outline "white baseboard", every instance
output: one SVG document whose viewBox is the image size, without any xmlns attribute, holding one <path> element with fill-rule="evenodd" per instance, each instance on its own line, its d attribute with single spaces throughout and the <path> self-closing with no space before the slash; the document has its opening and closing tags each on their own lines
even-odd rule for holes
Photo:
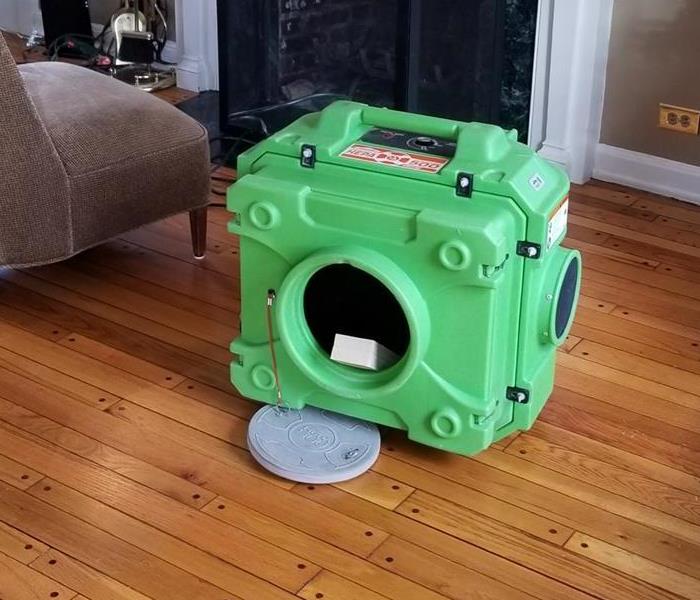
<svg viewBox="0 0 700 600">
<path fill-rule="evenodd" d="M 700 205 L 700 167 L 671 160 L 603 144 L 599 144 L 596 150 L 595 163 L 593 175 L 596 179 L 616 183 L 659 194 Z"/>
<path fill-rule="evenodd" d="M 199 60 L 185 55 L 180 60 L 176 69 L 177 75 L 177 86 L 182 89 L 198 92 L 200 91 L 200 64 Z"/>
<path fill-rule="evenodd" d="M 575 181 L 572 177 L 571 168 L 570 170 L 571 157 L 570 152 L 566 149 L 552 144 L 545 140 L 538 152 L 541 157 L 558 166 L 565 170 L 574 183 L 582 183 L 584 182 Z"/>
<path fill-rule="evenodd" d="M 169 63 L 177 63 L 178 59 L 178 50 L 176 42 L 169 39 L 166 43 L 162 53 L 162 59 Z"/>
</svg>

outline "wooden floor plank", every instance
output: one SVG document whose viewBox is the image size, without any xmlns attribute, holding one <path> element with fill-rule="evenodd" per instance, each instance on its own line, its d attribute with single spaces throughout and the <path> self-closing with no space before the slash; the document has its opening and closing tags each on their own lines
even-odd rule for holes
<svg viewBox="0 0 700 600">
<path fill-rule="evenodd" d="M 109 363 L 73 350 L 71 346 L 76 343 L 80 347 L 80 340 L 76 338 L 68 338 L 65 346 L 46 341 L 0 323 L 0 346 L 28 359 L 34 359 L 40 362 L 46 367 L 66 373 L 71 373 L 79 376 L 82 381 L 92 386 L 107 390 L 113 393 L 117 392 L 123 397 L 142 388 L 150 387 L 154 384 L 144 379 L 130 374 L 116 367 Z M 167 383 L 164 376 L 162 383 Z"/>
<path fill-rule="evenodd" d="M 83 271 L 59 263 L 49 266 L 27 270 L 26 273 L 50 283 L 70 290 L 103 304 L 127 311 L 132 314 L 163 325 L 191 336 L 220 345 L 226 345 L 230 341 L 224 337 L 227 333 L 219 323 L 173 306 L 170 302 L 157 300 L 132 291 L 128 288 L 111 284 L 104 280 L 85 275 Z M 29 279 L 23 281 L 29 284 Z"/>
<path fill-rule="evenodd" d="M 37 499 L 26 493 L 0 483 L 0 519 L 38 538 L 52 547 L 98 570 L 155 600 L 243 600 L 238 596 L 229 594 L 151 554 L 143 551 L 91 525 Z M 24 598 L 10 596 L 12 600 Z"/>
<path fill-rule="evenodd" d="M 126 242 L 121 241 L 106 244 L 89 251 L 87 257 L 101 265 L 109 264 L 112 269 L 150 281 L 158 281 L 160 285 L 178 293 L 196 298 L 228 310 L 237 304 L 239 295 L 239 284 L 233 279 L 198 267 L 142 248 Z"/>
<path fill-rule="evenodd" d="M 577 313 L 579 308 L 583 310 L 590 310 L 607 314 L 612 312 L 616 308 L 616 304 L 610 302 L 606 302 L 594 297 L 587 296 L 582 293 L 579 297 L 579 301 L 577 309 Z"/>
<path fill-rule="evenodd" d="M 206 318 L 215 321 L 228 328 L 236 324 L 238 313 L 237 306 L 234 312 L 234 304 L 229 308 L 223 308 L 206 302 L 202 299 L 175 293 L 171 290 L 158 284 L 158 280 L 150 281 L 136 277 L 130 274 L 117 271 L 109 268 L 109 263 L 102 265 L 91 261 L 85 256 L 79 256 L 72 259 L 72 264 L 82 272 L 92 277 L 113 285 L 120 286 L 161 302 L 168 302 L 180 309 Z"/>
<path fill-rule="evenodd" d="M 252 574 L 267 578 L 284 589 L 296 592 L 319 571 L 316 566 L 242 530 L 220 524 L 208 515 L 149 489 L 108 470 L 98 467 L 76 456 L 13 431 L 0 423 L 3 433 L 0 437 L 0 453 L 22 455 L 32 463 L 54 465 L 47 475 L 58 482 L 134 518 L 143 521 L 145 517 L 157 528 L 199 549 L 214 555 Z M 43 498 L 52 496 L 54 485 L 40 483 L 31 488 L 33 494 Z M 297 567 L 302 562 L 307 566 L 302 570 Z"/>
<path fill-rule="evenodd" d="M 0 294 L 0 319 L 5 322 L 50 340 L 56 340 L 60 339 L 69 333 L 67 330 L 49 321 L 23 311 L 21 307 L 17 307 L 3 303 L 3 300 L 10 302 L 12 301 L 3 290 Z"/>
<path fill-rule="evenodd" d="M 576 552 L 638 578 L 651 584 L 690 600 L 700 597 L 700 581 L 658 564 L 596 539 L 575 532 L 566 547 Z"/>
<path fill-rule="evenodd" d="M 630 358 L 623 353 L 616 354 L 610 351 L 604 352 L 595 347 L 596 354 L 583 355 L 585 351 L 580 343 L 570 354 L 560 353 L 558 357 L 558 363 L 578 371 L 592 375 L 596 378 L 618 384 L 641 393 L 646 393 L 672 403 L 686 407 L 692 410 L 697 407 L 697 396 L 692 391 L 687 391 L 690 377 L 677 383 L 678 387 L 674 387 L 658 381 L 659 378 L 668 381 L 668 373 L 663 372 L 657 377 L 652 373 L 645 374 L 654 378 L 654 380 L 627 371 L 636 370 L 635 364 L 638 359 L 634 357 Z M 606 354 L 615 357 L 614 367 L 587 359 L 596 355 Z M 663 365 L 657 365 L 655 372 Z"/>
<path fill-rule="evenodd" d="M 665 594 L 649 593 L 649 586 L 607 568 L 592 564 L 551 543 L 539 540 L 512 527 L 501 525 L 496 521 L 483 518 L 470 509 L 419 491 L 415 493 L 400 506 L 397 512 L 387 510 L 331 487 L 316 487 L 311 491 L 304 485 L 298 485 L 296 491 L 324 505 L 355 515 L 421 547 L 464 566 L 478 569 L 487 574 L 544 598 L 568 598 L 572 600 L 601 595 L 609 600 L 636 600 L 640 598 L 667 598 Z M 523 568 L 515 568 L 504 561 L 511 561 Z M 501 558 L 488 558 L 484 551 Z M 571 532 L 567 530 L 563 543 L 570 537 Z"/>
<path fill-rule="evenodd" d="M 523 457 L 527 460 L 555 471 L 648 506 L 696 525 L 700 524 L 700 503 L 696 502 L 697 495 L 679 490 L 654 480 L 630 472 L 623 468 L 613 466 L 601 460 L 569 450 L 559 445 L 547 442 L 523 433 L 505 452 Z"/>
<path fill-rule="evenodd" d="M 633 206 L 643 210 L 653 211 L 659 215 L 664 215 L 685 222 L 700 225 L 700 212 L 693 206 L 682 203 L 673 203 L 666 200 L 658 200 L 651 198 L 642 198 L 635 201 Z"/>
<path fill-rule="evenodd" d="M 57 551 L 52 549 L 31 563 L 32 569 L 46 576 L 87 597 L 102 600 L 150 600 L 147 596 L 134 590 L 94 569 Z"/>
<path fill-rule="evenodd" d="M 318 600 L 322 598 L 326 600 L 385 600 L 386 596 L 381 595 L 357 584 L 351 581 L 326 570 L 322 571 L 299 592 L 297 595 L 305 600 Z"/>
<path fill-rule="evenodd" d="M 655 270 L 666 275 L 671 275 L 676 278 L 687 281 L 690 281 L 696 284 L 700 284 L 700 271 L 673 265 L 673 266 L 667 263 L 660 263 Z"/>
<path fill-rule="evenodd" d="M 563 365 L 560 357 L 557 382 L 553 393 L 557 401 L 546 406 L 544 410 L 568 406 L 572 408 L 581 408 L 581 402 L 585 402 L 586 411 L 610 416 L 619 422 L 631 422 L 638 414 L 654 421 L 646 421 L 658 436 L 681 443 L 688 443 L 700 430 L 700 411 L 672 402 L 664 400 L 656 396 L 613 382 L 596 378 L 593 374 Z M 592 398 L 597 402 L 588 402 Z"/>
<path fill-rule="evenodd" d="M 226 231 L 231 215 L 222 207 L 210 208 L 208 254 L 203 262 L 192 258 L 189 221 L 185 213 L 154 223 L 57 265 L 0 273 L 0 553 L 13 562 L 13 590 L 20 572 L 65 587 L 78 600 L 292 600 L 421 600 L 524 597 L 546 600 L 666 600 L 698 597 L 700 577 L 700 297 L 700 208 L 597 180 L 572 189 L 566 245 L 583 254 L 582 291 L 576 321 L 559 353 L 554 392 L 531 431 L 506 437 L 472 460 L 414 445 L 400 432 L 385 431 L 383 451 L 373 469 L 361 478 L 331 486 L 295 485 L 262 471 L 247 450 L 247 425 L 258 405 L 240 397 L 230 384 L 228 344 L 239 332 L 239 239 Z M 236 173 L 218 168 L 211 187 L 223 193 Z"/>
<path fill-rule="evenodd" d="M 61 345 L 103 363 L 108 364 L 121 370 L 166 388 L 174 388 L 185 380 L 185 377 L 167 369 L 158 366 L 106 345 L 76 333 L 71 333 L 57 343 Z"/>
<path fill-rule="evenodd" d="M 112 508 L 71 488 L 51 480 L 46 480 L 45 484 L 36 487 L 32 494 L 50 505 L 82 520 L 145 552 L 154 554 L 182 570 L 246 600 L 252 598 L 263 600 L 292 600 L 293 594 L 254 576 L 214 555 L 189 544 L 172 535 Z"/>
<path fill-rule="evenodd" d="M 245 419 L 249 419 L 259 407 L 257 403 L 239 396 L 232 385 L 229 390 L 224 391 L 193 380 L 187 379 L 173 390 L 182 395 L 196 400 L 202 403 Z"/>
<path fill-rule="evenodd" d="M 0 521 L 0 553 L 13 559 L 23 564 L 28 564 L 48 551 L 49 547 L 36 539 L 29 536 L 23 532 Z"/>
<path fill-rule="evenodd" d="M 565 247 L 578 250 L 582 253 L 585 265 L 588 267 L 592 264 L 597 264 L 593 257 L 607 257 L 626 264 L 644 267 L 648 270 L 652 270 L 661 264 L 657 261 L 627 253 L 609 247 L 578 240 L 574 238 L 567 238 Z M 592 260 L 589 260 L 589 254 Z"/>
<path fill-rule="evenodd" d="M 218 502 L 213 503 L 205 509 L 217 518 L 240 527 L 253 527 L 260 531 L 266 531 L 266 538 L 281 547 L 285 547 L 292 551 L 305 550 L 316 563 L 340 576 L 371 589 L 394 600 L 437 600 L 445 596 L 415 582 L 396 575 L 382 567 L 374 565 L 361 558 L 347 553 L 327 542 L 315 539 L 302 532 L 294 534 L 292 527 L 226 498 L 222 497 Z"/>
<path fill-rule="evenodd" d="M 689 408 L 694 408 L 698 406 L 698 396 L 694 393 L 700 390 L 700 377 L 698 373 L 667 365 L 664 361 L 645 358 L 638 353 L 634 354 L 616 349 L 593 341 L 583 340 L 570 354 L 577 357 L 584 357 L 586 361 L 593 362 L 610 369 L 630 374 L 634 379 L 630 378 L 626 380 L 625 385 L 637 389 L 639 379 L 646 381 L 648 386 L 656 390 L 657 386 L 649 386 L 648 382 L 654 382 L 660 384 L 666 388 L 672 388 L 674 392 L 669 393 L 659 387 L 659 393 L 663 393 L 662 397 L 681 404 Z M 609 375 L 620 380 L 620 375 Z M 678 359 L 677 363 L 682 363 L 682 359 Z M 638 389 L 643 392 L 643 387 Z"/>
<path fill-rule="evenodd" d="M 530 434 L 546 441 L 563 446 L 571 450 L 619 467 L 627 472 L 643 475 L 655 481 L 661 482 L 678 489 L 683 490 L 695 496 L 700 496 L 700 478 L 694 476 L 668 465 L 654 461 L 638 454 L 617 448 L 613 446 L 553 425 L 541 419 L 530 429 Z"/>
<path fill-rule="evenodd" d="M 82 381 L 31 359 L 21 354 L 17 354 L 4 347 L 0 347 L 0 364 L 3 368 L 27 379 L 41 384 L 54 390 L 68 395 L 89 405 L 103 409 L 119 401 L 120 397 L 110 393 L 105 390 Z"/>
<path fill-rule="evenodd" d="M 608 210 L 599 206 L 594 206 L 590 203 L 572 203 L 570 212 L 572 221 L 585 225 L 590 220 L 600 223 L 609 224 L 605 227 L 598 225 L 599 230 L 618 234 L 619 229 L 627 230 L 627 235 L 632 239 L 642 236 L 658 237 L 669 240 L 668 244 L 673 243 L 700 249 L 700 234 L 663 225 L 644 218 L 645 212 L 626 214 L 619 211 Z"/>
<path fill-rule="evenodd" d="M 204 484 L 213 489 L 225 489 L 245 483 L 261 490 L 265 482 L 281 489 L 290 489 L 294 484 L 282 480 L 262 470 L 247 452 L 230 445 L 223 445 L 213 438 L 209 442 L 211 451 L 217 454 L 215 458 L 178 443 L 167 436 L 141 429 L 125 421 L 99 410 L 82 410 L 79 403 L 68 397 L 51 391 L 39 385 L 17 377 L 0 369 L 0 397 L 11 398 L 12 402 L 26 409 L 39 414 L 172 474 L 183 477 L 196 484 Z M 227 448 L 225 454 L 218 453 L 221 447 Z"/>
<path fill-rule="evenodd" d="M 615 316 L 639 323 L 664 331 L 668 331 L 678 336 L 688 338 L 688 348 L 694 349 L 696 353 L 700 352 L 700 328 L 679 324 L 667 318 L 668 315 L 660 317 L 639 311 L 631 310 L 626 307 L 617 307 L 612 311 Z"/>
<path fill-rule="evenodd" d="M 688 534 L 695 540 L 694 532 L 681 526 L 675 519 L 664 519 L 666 526 L 681 537 L 658 529 L 655 521 L 648 522 L 648 518 L 662 518 L 661 513 L 649 510 L 627 499 L 581 485 L 566 477 L 499 452 L 484 452 L 472 460 L 415 447 L 396 436 L 392 440 L 393 455 L 451 480 L 494 496 L 506 498 L 511 503 L 556 522 L 618 545 L 638 554 L 694 576 L 700 575 L 700 565 L 691 557 L 700 551 L 700 546 L 684 538 Z M 507 494 L 514 488 L 519 490 L 518 494 Z M 459 503 L 458 498 L 445 498 Z M 421 489 L 412 481 L 407 482 Z"/>
<path fill-rule="evenodd" d="M 590 290 L 595 291 L 595 294 L 587 294 L 596 297 L 601 286 L 605 286 L 615 293 L 616 299 L 612 301 L 619 306 L 634 308 L 648 312 L 658 306 L 671 307 L 682 312 L 677 315 L 665 315 L 681 319 L 687 319 L 691 326 L 697 322 L 697 314 L 700 310 L 700 299 L 696 296 L 689 296 L 661 287 L 647 285 L 643 277 L 636 280 L 624 278 L 602 271 L 591 269 L 583 271 L 582 280 Z"/>
<path fill-rule="evenodd" d="M 637 208 L 632 204 L 627 204 L 622 202 L 596 197 L 590 195 L 573 192 L 570 195 L 570 212 L 573 214 L 580 214 L 584 216 L 592 216 L 599 219 L 599 215 L 606 215 L 623 216 L 632 219 L 650 222 L 654 221 L 658 215 L 651 211 Z M 631 221 L 622 219 L 618 222 L 627 223 Z"/>
<path fill-rule="evenodd" d="M 524 510 L 503 498 L 486 494 L 479 490 L 419 468 L 411 463 L 397 460 L 385 454 L 381 456 L 374 469 L 383 474 L 409 484 L 418 489 L 430 490 L 436 495 L 472 510 L 476 513 L 526 532 L 543 540 L 563 544 L 574 531 L 562 525 L 560 521 L 540 516 L 535 512 Z M 387 448 L 392 448 L 392 454 L 397 449 L 392 445 Z"/>
<path fill-rule="evenodd" d="M 33 316 L 50 315 L 52 320 L 69 331 L 76 332 L 168 369 L 176 371 L 185 376 L 226 390 L 230 389 L 230 382 L 225 369 L 221 369 L 220 364 L 228 364 L 229 357 L 220 356 L 222 362 L 216 362 L 173 345 L 164 340 L 155 338 L 110 320 L 102 318 L 65 303 L 56 301 L 30 290 L 12 284 L 0 278 L 0 293 L 11 296 L 13 301 L 22 305 L 23 309 Z M 225 355 L 224 349 L 216 349 Z"/>
<path fill-rule="evenodd" d="M 412 487 L 401 483 L 395 480 L 379 474 L 373 471 L 369 471 L 362 476 L 346 482 L 335 484 L 340 489 L 364 499 L 389 509 L 393 510 L 416 490 Z"/>
<path fill-rule="evenodd" d="M 0 454 L 0 480 L 19 489 L 26 489 L 44 477 L 44 475 L 38 472 L 33 470 L 18 462 Z"/>
<path fill-rule="evenodd" d="M 595 198 L 622 205 L 627 206 L 633 205 L 639 198 L 630 189 L 622 190 L 614 190 L 596 185 L 594 181 L 584 185 L 571 184 L 571 194 L 577 196 L 583 196 L 586 198 Z"/>
<path fill-rule="evenodd" d="M 576 240 L 593 244 L 602 245 L 609 239 L 610 235 L 592 228 L 582 226 L 569 222 L 567 228 L 567 236 L 563 244 L 568 244 L 570 240 Z"/>
<path fill-rule="evenodd" d="M 132 480 L 142 484 L 180 502 L 199 508 L 213 499 L 214 494 L 182 477 L 169 473 L 87 436 L 19 406 L 0 398 L 0 420 L 10 424 L 72 453 L 109 469 Z"/>
<path fill-rule="evenodd" d="M 578 403 L 572 402 L 567 405 L 560 403 L 550 405 L 545 408 L 541 416 L 542 420 L 595 440 L 610 444 L 616 447 L 639 454 L 656 461 L 681 470 L 695 476 L 700 476 L 699 451 L 697 447 L 697 437 L 684 436 L 690 441 L 686 444 L 681 441 L 683 436 L 663 436 L 664 427 L 648 428 L 632 415 L 628 423 L 619 411 L 603 411 L 604 405 L 599 405 L 589 410 L 587 405 L 583 410 L 581 402 L 586 402 L 586 397 L 578 395 Z M 626 435 L 620 435 L 620 423 L 624 423 Z M 682 429 L 674 431 L 683 434 Z"/>
<path fill-rule="evenodd" d="M 0 552 L 0 593 L 3 600 L 37 600 L 47 598 L 53 598 L 57 600 L 70 600 L 76 597 L 76 592 L 64 586 L 17 561 L 5 555 Z"/>
<path fill-rule="evenodd" d="M 5 275 L 6 279 L 32 291 L 39 293 L 59 302 L 64 302 L 96 316 L 127 326 L 131 329 L 143 332 L 153 337 L 164 340 L 173 345 L 212 360 L 226 361 L 226 349 L 209 341 L 203 340 L 124 309 L 100 302 L 95 301 L 88 297 L 40 278 L 30 276 L 23 272 L 12 271 Z"/>
<path fill-rule="evenodd" d="M 605 215 L 600 215 L 600 219 L 572 214 L 569 219 L 571 223 L 634 242 L 638 242 L 694 257 L 700 257 L 700 248 L 689 245 L 684 240 L 678 241 L 672 237 L 664 237 L 663 232 L 653 227 L 645 227 L 645 232 L 637 228 L 638 223 L 632 223 L 630 228 L 613 223 L 607 219 Z"/>
<path fill-rule="evenodd" d="M 528 599 L 532 600 L 534 596 L 498 582 L 481 574 L 477 571 L 463 567 L 417 546 L 408 546 L 392 536 L 370 557 L 372 561 L 404 577 L 432 589 L 438 590 L 446 596 L 455 600 L 470 596 L 485 600 Z"/>
<path fill-rule="evenodd" d="M 373 528 L 368 531 L 374 536 L 375 526 L 392 529 L 408 543 L 405 547 L 411 552 L 414 545 L 425 548 L 462 565 L 470 570 L 476 570 L 488 576 L 523 590 L 529 589 L 536 590 L 538 597 L 549 598 L 560 598 L 565 588 L 543 577 L 509 563 L 505 560 L 498 560 L 482 550 L 456 542 L 448 536 L 442 535 L 423 526 L 409 524 L 401 517 L 383 507 L 347 493 L 347 495 L 356 499 L 358 505 L 372 506 L 369 513 L 356 514 L 358 518 L 371 523 Z M 251 522 L 257 517 L 241 505 L 222 497 L 219 501 L 215 501 L 207 509 L 213 514 L 223 516 L 239 527 L 252 526 Z M 315 561 L 328 569 L 346 577 L 357 578 L 357 573 L 347 565 L 336 566 L 336 562 L 343 562 L 322 553 L 313 557 Z M 272 529 L 268 530 L 264 536 L 268 539 L 284 537 L 279 544 L 290 544 L 289 537 L 279 530 L 281 526 L 272 524 Z M 296 487 L 304 497 L 314 499 L 317 488 L 322 493 L 321 488 L 310 485 Z M 491 522 L 486 518 L 474 525 L 474 531 L 488 531 Z M 511 542 L 518 534 L 512 530 L 508 537 Z M 289 523 L 294 524 L 297 518 L 289 518 Z M 521 534 L 522 541 L 529 539 L 525 534 Z M 386 594 L 385 590 L 378 587 L 376 591 Z M 318 506 L 316 510 L 322 514 L 324 509 Z M 385 516 L 376 519 L 377 513 Z"/>
<path fill-rule="evenodd" d="M 572 330 L 577 336 L 593 341 L 597 341 L 608 346 L 622 350 L 630 348 L 632 352 L 657 360 L 662 357 L 661 362 L 668 361 L 673 361 L 671 366 L 681 363 L 686 370 L 697 371 L 700 355 L 700 351 L 689 343 L 688 338 L 677 334 L 629 320 L 618 314 L 602 314 L 598 311 L 590 310 L 584 307 L 580 307 L 577 311 L 577 317 Z M 665 351 L 670 354 L 658 353 L 654 354 L 643 347 L 645 346 Z M 683 360 L 678 354 L 686 357 L 691 360 Z M 630 344 L 630 340 L 637 344 Z"/>
<path fill-rule="evenodd" d="M 668 249 L 649 243 L 645 243 L 635 240 L 631 240 L 620 237 L 613 236 L 609 236 L 606 240 L 601 243 L 605 246 L 621 252 L 631 254 L 661 263 L 665 263 L 697 272 L 700 271 L 700 267 L 696 257 L 679 250 Z"/>
<path fill-rule="evenodd" d="M 636 264 L 632 259 L 626 261 L 618 257 L 601 256 L 594 253 L 587 253 L 584 258 L 587 269 L 586 274 L 590 275 L 590 270 L 602 272 L 624 280 L 635 282 L 642 281 L 647 286 L 695 299 L 700 296 L 700 284 L 690 280 L 670 275 L 669 272 L 652 269 L 653 262 L 643 265 Z"/>
<path fill-rule="evenodd" d="M 691 552 L 700 553 L 700 526 L 678 517 L 663 512 L 657 508 L 646 506 L 634 498 L 632 494 L 628 496 L 622 496 L 597 487 L 586 481 L 578 480 L 566 474 L 524 460 L 518 456 L 512 456 L 505 453 L 491 452 L 487 451 L 481 454 L 476 460 L 531 481 L 549 489 L 583 501 L 590 505 L 641 524 L 649 524 L 659 531 L 668 535 L 667 541 L 671 543 L 683 540 L 688 544 L 679 544 Z M 684 556 L 679 556 L 675 567 L 692 574 L 700 574 L 700 565 L 694 565 Z M 653 548 L 644 547 L 643 551 L 653 553 Z M 671 557 L 663 556 L 664 561 Z"/>
</svg>

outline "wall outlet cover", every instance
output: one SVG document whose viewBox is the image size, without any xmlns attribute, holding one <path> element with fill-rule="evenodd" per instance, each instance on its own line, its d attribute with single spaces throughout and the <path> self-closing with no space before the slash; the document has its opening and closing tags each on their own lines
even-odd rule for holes
<svg viewBox="0 0 700 600">
<path fill-rule="evenodd" d="M 659 106 L 659 127 L 678 132 L 696 135 L 700 134 L 700 110 L 687 108 L 661 103 Z"/>
</svg>

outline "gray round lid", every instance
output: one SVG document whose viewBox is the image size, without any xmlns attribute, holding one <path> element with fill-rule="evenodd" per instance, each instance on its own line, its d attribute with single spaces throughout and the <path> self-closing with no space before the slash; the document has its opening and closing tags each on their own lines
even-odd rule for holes
<svg viewBox="0 0 700 600">
<path fill-rule="evenodd" d="M 250 422 L 248 432 L 248 445 L 252 455 L 265 469 L 284 478 L 298 482 L 319 484 L 339 482 L 351 479 L 364 473 L 373 465 L 379 455 L 380 437 L 377 427 L 373 424 L 339 414 L 309 406 L 299 410 L 265 406 L 254 415 Z"/>
</svg>

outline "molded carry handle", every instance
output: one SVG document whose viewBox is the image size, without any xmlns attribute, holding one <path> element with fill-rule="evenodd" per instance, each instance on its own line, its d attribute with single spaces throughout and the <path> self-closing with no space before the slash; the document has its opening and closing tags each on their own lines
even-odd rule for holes
<svg viewBox="0 0 700 600">
<path fill-rule="evenodd" d="M 482 163 L 497 162 L 507 153 L 513 142 L 517 140 L 517 133 L 514 129 L 508 132 L 496 126 L 477 123 L 463 123 L 442 118 L 409 113 L 383 108 L 377 108 L 349 101 L 337 101 L 322 111 L 315 143 L 321 148 L 325 148 L 331 154 L 336 154 L 346 147 L 350 141 L 358 139 L 364 127 L 376 127 L 401 130 L 421 135 L 446 139 L 457 143 L 455 155 L 450 165 L 463 164 L 477 160 Z M 446 173 L 450 171 L 449 165 L 442 172 Z"/>
<path fill-rule="evenodd" d="M 377 127 L 407 131 L 432 137 L 438 137 L 457 142 L 461 130 L 464 126 L 447 119 L 436 117 L 407 113 L 389 109 L 373 107 L 367 107 L 362 110 L 362 120 L 365 124 Z"/>
</svg>

